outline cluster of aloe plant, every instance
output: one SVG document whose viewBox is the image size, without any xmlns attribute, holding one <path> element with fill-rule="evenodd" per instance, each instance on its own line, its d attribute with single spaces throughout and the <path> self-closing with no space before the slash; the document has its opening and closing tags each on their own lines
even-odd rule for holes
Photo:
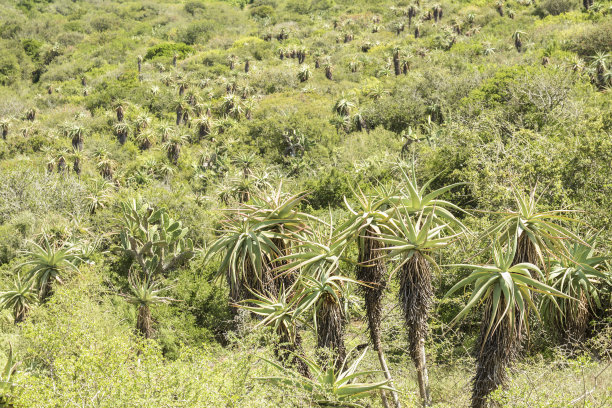
<svg viewBox="0 0 612 408">
<path fill-rule="evenodd" d="M 352 201 L 344 197 L 349 218 L 337 226 L 297 210 L 305 195 L 284 196 L 279 188 L 271 197 L 257 198 L 237 209 L 229 211 L 219 237 L 210 247 L 207 258 L 221 254 L 217 276 L 226 276 L 233 304 L 261 317 L 257 326 L 272 326 L 278 337 L 277 356 L 284 365 L 273 364 L 285 372 L 292 366 L 296 368 L 301 379 L 274 378 L 273 383 L 285 385 L 291 384 L 312 391 L 315 383 L 339 397 L 339 389 L 318 384 L 321 374 L 326 379 L 339 377 L 348 359 L 343 336 L 348 316 L 345 306 L 350 287 L 358 287 L 364 300 L 370 338 L 386 380 L 370 384 L 366 392 L 379 391 L 384 405 L 389 407 L 388 391 L 396 407 L 401 405 L 384 355 L 381 328 L 383 300 L 390 278 L 399 277 L 398 300 L 403 312 L 410 356 L 415 364 L 420 395 L 424 406 L 431 404 L 425 349 L 428 332 L 428 318 L 433 302 L 432 272 L 439 267 L 435 260 L 444 248 L 475 239 L 460 218 L 468 213 L 441 197 L 461 183 L 430 191 L 432 180 L 419 187 L 415 170 L 399 167 L 400 182 L 391 188 L 380 188 L 370 195 L 356 190 Z M 577 316 L 597 300 L 598 283 L 609 278 L 597 268 L 605 259 L 594 255 L 595 240 L 584 241 L 563 225 L 573 220 L 561 211 L 538 212 L 535 195 L 525 196 L 514 190 L 518 210 L 506 212 L 481 238 L 492 246 L 492 265 L 456 265 L 473 270 L 472 274 L 455 285 L 447 296 L 470 285 L 475 285 L 470 300 L 452 323 L 462 318 L 474 307 L 483 305 L 485 316 L 477 350 L 477 372 L 473 382 L 473 407 L 485 407 L 489 393 L 506 382 L 506 368 L 518 356 L 524 332 L 528 329 L 528 312 L 544 310 L 545 320 L 565 333 L 579 326 Z M 304 327 L 312 327 L 316 333 L 317 363 L 305 357 L 300 332 Z M 344 397 L 359 406 L 361 392 Z M 356 260 L 346 254 L 352 245 L 358 250 Z M 327 401 L 318 395 L 314 401 Z"/>
<path fill-rule="evenodd" d="M 467 212 L 441 197 L 461 184 L 453 184 L 431 191 L 432 180 L 419 187 L 415 170 L 399 166 L 397 175 L 401 181 L 392 187 L 375 189 L 369 195 L 358 189 L 352 199 L 344 198 L 348 218 L 338 225 L 301 211 L 307 194 L 285 195 L 281 186 L 267 195 L 252 196 L 238 208 L 228 211 L 216 240 L 209 247 L 204 261 L 218 260 L 217 278 L 226 278 L 234 311 L 243 310 L 260 318 L 256 326 L 270 326 L 277 336 L 275 352 L 285 377 L 267 379 L 281 386 L 291 385 L 310 392 L 314 403 L 323 406 L 334 404 L 359 407 L 365 395 L 379 391 L 384 407 L 401 402 L 385 357 L 381 326 L 384 300 L 389 281 L 396 276 L 399 281 L 397 297 L 405 322 L 409 354 L 415 365 L 420 396 L 424 406 L 431 404 L 425 346 L 429 332 L 428 320 L 433 301 L 432 275 L 445 248 L 475 240 L 461 219 Z M 516 209 L 506 211 L 476 242 L 487 241 L 492 249 L 492 263 L 487 265 L 458 264 L 452 267 L 472 270 L 471 274 L 456 284 L 446 296 L 473 285 L 472 293 L 464 309 L 455 317 L 453 324 L 480 305 L 485 313 L 476 349 L 476 374 L 473 380 L 472 407 L 486 407 L 489 394 L 507 381 L 506 368 L 519 356 L 522 341 L 529 328 L 529 315 L 543 316 L 545 322 L 567 341 L 584 338 L 592 309 L 598 305 L 600 285 L 611 280 L 604 268 L 607 258 L 597 254 L 595 234 L 583 240 L 566 226 L 574 220 L 566 211 L 539 211 L 535 194 L 525 195 L 514 189 Z M 178 221 L 172 220 L 165 209 L 155 208 L 139 200 L 122 203 L 120 242 L 122 250 L 135 261 L 128 274 L 130 294 L 124 295 L 129 302 L 138 306 L 137 329 L 146 339 L 154 335 L 150 306 L 174 300 L 162 295 L 169 273 L 194 256 L 193 242 L 187 238 L 188 230 Z M 34 302 L 47 300 L 53 293 L 53 285 L 62 282 L 67 270 L 76 270 L 86 253 L 75 245 L 53 245 L 45 238 L 42 245 L 35 244 L 20 267 L 29 269 L 22 280 L 18 273 L 15 287 L 0 293 L 0 307 L 12 309 L 16 323 L 22 322 Z M 379 372 L 357 370 L 366 352 L 352 362 L 345 345 L 345 328 L 350 316 L 347 305 L 355 287 L 363 297 L 371 342 L 377 354 L 384 379 L 357 383 L 356 377 L 371 377 Z M 301 331 L 312 328 L 316 336 L 316 359 L 308 358 L 303 346 Z"/>
</svg>

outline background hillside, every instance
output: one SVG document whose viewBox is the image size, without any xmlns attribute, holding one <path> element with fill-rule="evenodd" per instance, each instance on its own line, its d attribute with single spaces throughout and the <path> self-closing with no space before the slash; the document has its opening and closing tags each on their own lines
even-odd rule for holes
<svg viewBox="0 0 612 408">
<path fill-rule="evenodd" d="M 282 372 L 266 360 L 285 363 L 278 348 L 279 329 L 263 325 L 261 316 L 236 311 L 235 302 L 254 296 L 235 295 L 227 279 L 223 255 L 216 255 L 213 243 L 235 225 L 224 221 L 256 218 L 263 207 L 306 193 L 291 209 L 304 228 L 333 248 L 332 229 L 347 224 L 361 194 L 374 198 L 384 191 L 405 191 L 413 175 L 419 186 L 431 179 L 430 191 L 459 182 L 440 197 L 466 211 L 449 210 L 470 232 L 432 255 L 432 304 L 425 345 L 433 406 L 468 406 L 481 322 L 487 318 L 484 301 L 451 328 L 450 323 L 469 301 L 471 289 L 443 297 L 470 269 L 448 265 L 492 263 L 491 244 L 497 238 L 484 234 L 509 211 L 517 211 L 516 195 L 536 194 L 538 211 L 570 210 L 557 220 L 564 230 L 545 231 L 545 240 L 579 235 L 600 259 L 584 270 L 600 274 L 585 286 L 584 329 L 577 341 L 568 341 L 555 318 L 540 320 L 529 311 L 529 336 L 510 374 L 509 386 L 492 396 L 501 405 L 515 407 L 609 406 L 612 402 L 612 327 L 609 253 L 612 245 L 612 2 L 608 0 L 453 0 L 431 1 L 259 0 L 251 1 L 5 0 L 0 3 L 0 293 L 0 368 L 9 357 L 20 364 L 9 380 L 0 377 L 0 407 L 144 407 L 318 407 L 314 392 L 258 379 Z M 419 388 L 397 293 L 404 284 L 390 276 L 382 305 L 382 341 L 402 406 L 420 406 Z M 346 281 L 340 295 L 350 362 L 368 345 L 368 310 L 358 284 Z M 337 275 L 357 279 L 360 246 L 346 238 Z M 296 326 L 306 355 L 316 359 L 317 332 L 309 313 Z M 143 300 L 133 291 L 146 281 L 160 290 L 147 318 L 141 315 Z M 543 272 L 572 260 L 543 251 L 540 266 Z M 380 370 L 376 353 L 370 346 L 359 370 Z M 383 406 L 376 391 L 355 399 L 356 406 Z M 154 282 L 137 276 L 163 258 Z M 383 381 L 383 373 L 368 373 L 359 381 Z M 48 286 L 32 270 L 38 268 L 50 276 Z M 389 260 L 388 273 L 397 266 L 400 256 Z M 291 236 L 282 243 L 288 248 L 300 239 Z M 137 249 L 157 241 L 139 255 Z"/>
</svg>

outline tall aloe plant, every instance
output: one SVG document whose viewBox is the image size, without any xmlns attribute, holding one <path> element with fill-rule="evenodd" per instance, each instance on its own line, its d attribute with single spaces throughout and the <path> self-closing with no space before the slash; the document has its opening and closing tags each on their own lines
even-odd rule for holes
<svg viewBox="0 0 612 408">
<path fill-rule="evenodd" d="M 345 358 L 344 331 L 346 318 L 343 306 L 343 290 L 342 286 L 350 280 L 340 275 L 340 264 L 347 242 L 345 238 L 335 238 L 333 227 L 330 227 L 330 234 L 314 233 L 309 237 L 304 237 L 291 253 L 280 258 L 279 261 L 284 263 L 277 269 L 283 273 L 299 272 L 298 283 L 305 289 L 305 294 L 301 308 L 305 309 L 314 305 L 314 318 L 317 335 L 317 344 L 319 348 L 331 350 L 337 364 Z"/>
<path fill-rule="evenodd" d="M 14 324 L 21 323 L 25 318 L 32 305 L 36 303 L 37 300 L 35 292 L 32 290 L 33 282 L 29 280 L 23 279 L 18 275 L 14 281 L 13 286 L 4 291 L 0 292 L 0 309 L 13 309 Z"/>
<path fill-rule="evenodd" d="M 303 238 L 309 236 L 311 230 L 309 222 L 320 223 L 321 220 L 306 213 L 298 211 L 297 207 L 302 203 L 307 194 L 301 193 L 290 195 L 282 192 L 282 182 L 277 188 L 273 190 L 268 194 L 263 194 L 253 197 L 252 204 L 244 206 L 250 210 L 253 218 L 263 221 L 277 221 L 270 224 L 270 230 L 277 233 L 278 237 L 271 239 L 283 256 L 289 254 L 291 247 L 296 240 L 294 239 L 297 235 Z M 294 282 L 296 277 L 295 273 L 287 272 L 278 277 L 275 277 L 275 283 L 278 288 L 281 284 L 288 289 Z M 269 258 L 270 266 L 275 268 L 280 266 L 284 263 L 276 257 Z"/>
<path fill-rule="evenodd" d="M 564 341 L 569 344 L 578 344 L 585 338 L 589 320 L 592 315 L 592 310 L 601 306 L 599 285 L 610 282 L 611 277 L 599 269 L 607 258 L 603 256 L 597 256 L 595 247 L 597 236 L 594 235 L 585 240 L 586 245 L 578 242 L 570 243 L 565 243 L 569 255 L 569 259 L 562 258 L 553 262 L 547 282 L 550 286 L 569 296 L 574 299 L 561 299 L 556 302 L 549 298 L 542 299 L 541 309 L 543 318 Z"/>
<path fill-rule="evenodd" d="M 417 369 L 417 380 L 423 405 L 429 405 L 431 400 L 430 395 L 425 350 L 425 341 L 428 330 L 427 320 L 432 302 L 433 290 L 431 283 L 432 267 L 436 265 L 432 254 L 458 240 L 464 233 L 468 232 L 467 228 L 452 212 L 465 212 L 461 208 L 452 203 L 441 198 L 443 194 L 464 183 L 457 183 L 442 187 L 433 191 L 428 191 L 434 179 L 430 179 L 421 186 L 418 185 L 414 163 L 409 173 L 400 167 L 402 179 L 398 187 L 399 193 L 389 196 L 388 201 L 395 209 L 387 230 L 378 238 L 387 248 L 389 257 L 398 261 L 398 265 L 392 275 L 399 270 L 400 286 L 398 298 L 403 311 L 408 332 L 410 355 Z"/>
<path fill-rule="evenodd" d="M 9 342 L 9 349 L 5 365 L 3 369 L 0 373 L 0 407 L 13 407 L 13 400 L 12 400 L 14 389 L 16 385 L 13 381 L 12 377 L 17 370 L 19 363 L 15 362 L 14 357 L 13 349 L 11 344 Z"/>
<path fill-rule="evenodd" d="M 307 216 L 296 211 L 296 207 L 303 198 L 303 195 L 287 196 L 282 194 L 280 188 L 271 196 L 254 198 L 253 203 L 242 208 L 232 210 L 230 215 L 223 222 L 219 237 L 210 247 L 206 256 L 207 261 L 217 254 L 223 255 L 218 270 L 218 276 L 226 276 L 232 301 L 237 302 L 252 297 L 251 293 L 277 295 L 281 282 L 290 287 L 292 281 L 291 270 L 278 277 L 276 269 L 286 261 L 282 258 L 287 255 L 289 243 L 293 240 L 293 234 L 309 230 L 304 221 Z"/>
<path fill-rule="evenodd" d="M 310 375 L 308 367 L 303 360 L 297 357 L 303 353 L 302 348 L 302 340 L 299 332 L 297 329 L 297 324 L 299 320 L 299 312 L 296 312 L 296 307 L 297 299 L 296 292 L 290 288 L 285 289 L 283 287 L 279 292 L 278 296 L 268 295 L 255 295 L 254 299 L 249 299 L 242 307 L 251 312 L 261 317 L 261 321 L 254 327 L 267 326 L 272 327 L 278 338 L 279 343 L 275 346 L 275 354 L 282 361 L 291 363 L 301 375 L 308 378 Z"/>
<path fill-rule="evenodd" d="M 273 276 L 267 260 L 271 256 L 281 256 L 280 251 L 271 239 L 277 238 L 277 233 L 270 231 L 268 227 L 276 221 L 260 221 L 247 217 L 232 217 L 223 221 L 223 228 L 220 232 L 220 236 L 210 247 L 206 256 L 207 261 L 216 254 L 221 254 L 222 258 L 217 273 L 217 277 L 225 276 L 230 290 L 230 301 L 237 302 L 252 297 L 251 292 L 262 294 L 270 293 L 276 295 L 274 289 Z"/>
<path fill-rule="evenodd" d="M 398 297 L 404 314 L 405 323 L 408 330 L 409 352 L 416 368 L 420 395 L 424 406 L 430 405 L 431 400 L 429 390 L 428 372 L 426 363 L 425 342 L 428 332 L 428 318 L 433 296 L 432 279 L 432 266 L 436 265 L 433 254 L 457 240 L 462 233 L 454 234 L 446 224 L 438 224 L 435 219 L 434 212 L 425 215 L 423 210 L 415 216 L 410 211 L 400 207 L 395 213 L 389 231 L 380 235 L 379 240 L 385 245 L 388 252 L 388 257 L 397 260 L 398 264 L 392 274 L 399 271 L 400 285 Z"/>
<path fill-rule="evenodd" d="M 539 318 L 538 310 L 532 299 L 532 293 L 537 292 L 547 296 L 568 297 L 561 292 L 533 278 L 533 274 L 544 276 L 536 265 L 529 263 L 513 264 L 517 245 L 516 234 L 509 242 L 505 251 L 497 243 L 493 249 L 493 265 L 467 265 L 463 264 L 454 266 L 471 269 L 472 273 L 452 287 L 446 295 L 448 297 L 460 289 L 473 285 L 472 294 L 463 310 L 451 322 L 452 326 L 478 304 L 484 304 L 484 314 L 476 350 L 477 369 L 472 382 L 472 408 L 487 408 L 489 394 L 507 382 L 507 368 L 516 358 L 519 352 L 524 333 L 529 327 L 528 319 L 530 310 Z"/>
<path fill-rule="evenodd" d="M 429 192 L 431 184 L 435 181 L 435 177 L 428 180 L 421 186 L 419 186 L 416 175 L 416 171 L 413 163 L 410 173 L 400 166 L 401 180 L 398 186 L 400 193 L 389 197 L 389 202 L 394 205 L 403 207 L 405 211 L 414 214 L 422 212 L 426 215 L 432 214 L 437 222 L 446 224 L 451 228 L 467 232 L 467 228 L 461 222 L 452 212 L 461 213 L 467 213 L 463 209 L 449 201 L 441 198 L 441 196 L 455 188 L 467 184 L 465 183 L 454 183 Z"/>
<path fill-rule="evenodd" d="M 384 293 L 387 286 L 387 270 L 381 251 L 384 247 L 380 240 L 375 239 L 386 229 L 391 219 L 391 214 L 394 209 L 389 203 L 388 198 L 390 194 L 381 190 L 374 196 L 367 196 L 360 189 L 359 193 L 353 192 L 357 203 L 355 207 L 351 206 L 345 196 L 345 205 L 350 213 L 350 217 L 339 229 L 339 234 L 344 236 L 357 243 L 358 253 L 356 272 L 356 278 L 363 283 L 360 287 L 364 300 L 368 322 L 368 327 L 371 341 L 374 349 L 377 353 L 382 370 L 392 386 L 392 379 L 385 358 L 381 338 L 382 302 Z M 392 392 L 396 407 L 399 406 L 399 399 L 396 392 Z M 386 397 L 383 391 L 383 405 L 387 406 Z"/>
<path fill-rule="evenodd" d="M 147 339 L 152 337 L 154 333 L 153 322 L 150 309 L 153 305 L 170 302 L 174 299 L 167 297 L 159 296 L 159 293 L 170 288 L 161 287 L 161 282 L 150 274 L 145 274 L 143 280 L 136 275 L 130 276 L 129 283 L 131 293 L 128 295 L 124 295 L 128 302 L 137 306 L 137 310 L 136 329 L 143 337 Z"/>
<path fill-rule="evenodd" d="M 517 210 L 509 210 L 501 212 L 502 218 L 486 231 L 484 235 L 488 238 L 494 237 L 503 243 L 509 238 L 519 237 L 513 264 L 530 263 L 542 267 L 546 266 L 545 258 L 569 258 L 569 251 L 563 242 L 570 241 L 584 243 L 579 237 L 561 224 L 577 221 L 565 215 L 571 210 L 561 210 L 539 211 L 537 207 L 539 199 L 535 197 L 535 189 L 527 196 L 514 188 L 513 193 Z"/>
</svg>

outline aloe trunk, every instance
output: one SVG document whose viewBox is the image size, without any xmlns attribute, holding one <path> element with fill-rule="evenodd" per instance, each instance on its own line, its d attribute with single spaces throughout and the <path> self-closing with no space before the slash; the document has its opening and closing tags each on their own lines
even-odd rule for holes
<svg viewBox="0 0 612 408">
<path fill-rule="evenodd" d="M 513 329 L 506 318 L 486 337 L 490 319 L 493 312 L 490 298 L 486 305 L 476 351 L 476 373 L 472 381 L 472 387 L 471 408 L 486 408 L 490 406 L 488 396 L 499 387 L 505 386 L 507 379 L 507 369 L 517 356 L 520 350 L 520 321 L 516 321 Z M 497 313 L 502 314 L 503 309 Z"/>
<path fill-rule="evenodd" d="M 432 302 L 433 292 L 431 282 L 431 269 L 429 263 L 420 252 L 415 252 L 400 271 L 400 291 L 399 298 L 403 311 L 408 331 L 409 349 L 410 355 L 416 368 L 420 395 L 424 406 L 430 405 L 430 398 L 427 367 L 426 363 L 425 342 L 428 330 L 427 320 L 429 315 L 429 310 Z"/>
<path fill-rule="evenodd" d="M 344 316 L 341 305 L 340 305 L 332 299 L 323 299 L 316 312 L 317 324 L 317 347 L 329 350 L 332 354 L 335 366 L 338 367 L 342 364 L 346 357 L 346 349 L 344 343 Z"/>
<path fill-rule="evenodd" d="M 393 57 L 394 71 L 396 76 L 398 76 L 401 74 L 400 59 L 399 52 L 397 51 L 393 53 Z"/>
<path fill-rule="evenodd" d="M 360 238 L 359 259 L 358 258 L 359 265 L 357 269 L 357 279 L 367 284 L 361 287 L 364 298 L 370 338 L 374 348 L 377 353 L 381 367 L 391 387 L 393 387 L 392 378 L 385 360 L 382 344 L 381 322 L 382 318 L 382 303 L 384 292 L 386 288 L 386 268 L 384 263 L 381 259 L 377 259 L 379 256 L 378 252 L 383 246 L 380 241 L 376 240 L 376 232 L 369 227 Z M 392 394 L 396 408 L 400 406 L 399 399 L 396 392 L 392 390 Z M 383 404 L 387 407 L 386 396 L 383 391 L 380 396 L 383 398 Z"/>
<path fill-rule="evenodd" d="M 149 306 L 144 304 L 141 304 L 138 309 L 137 323 L 136 326 L 137 330 L 143 335 L 145 339 L 151 338 L 153 333 L 151 312 Z"/>
<path fill-rule="evenodd" d="M 78 177 L 81 173 L 81 170 L 80 159 L 77 157 L 74 158 L 73 169 L 74 171 L 77 175 Z"/>
<path fill-rule="evenodd" d="M 19 307 L 14 309 L 14 323 L 15 325 L 20 323 L 24 321 L 27 313 L 27 309 L 23 307 Z"/>
<path fill-rule="evenodd" d="M 530 263 L 537 266 L 541 266 L 539 260 L 537 249 L 526 233 L 522 233 L 519 237 L 516 252 L 513 260 L 512 265 L 516 265 L 522 263 Z M 533 279 L 540 280 L 538 274 L 532 271 L 531 275 Z"/>
<path fill-rule="evenodd" d="M 278 359 L 294 366 L 297 371 L 303 376 L 309 378 L 311 377 L 310 370 L 304 360 L 298 357 L 299 356 L 304 354 L 302 348 L 302 340 L 300 334 L 296 333 L 293 341 L 290 339 L 289 335 L 284 333 L 280 335 L 279 343 L 275 348 L 275 353 Z"/>
</svg>

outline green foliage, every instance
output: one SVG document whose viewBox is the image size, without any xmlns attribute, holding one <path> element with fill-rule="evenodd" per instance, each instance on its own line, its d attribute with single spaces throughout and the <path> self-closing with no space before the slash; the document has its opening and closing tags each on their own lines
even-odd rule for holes
<svg viewBox="0 0 612 408">
<path fill-rule="evenodd" d="M 485 247 L 520 232 L 518 245 L 548 276 L 541 282 L 579 299 L 532 297 L 547 322 L 560 326 L 578 309 L 584 340 L 563 345 L 595 355 L 591 361 L 556 354 L 557 339 L 551 327 L 532 320 L 531 343 L 508 384 L 493 397 L 509 406 L 543 406 L 604 405 L 610 369 L 595 377 L 605 366 L 610 343 L 610 285 L 606 282 L 609 260 L 588 267 L 574 262 L 583 224 L 601 232 L 598 256 L 609 256 L 612 219 L 612 141 L 610 0 L 596 1 L 586 10 L 580 0 L 505 1 L 455 0 L 440 3 L 443 19 L 433 17 L 437 4 L 423 2 L 415 9 L 410 1 L 254 0 L 119 1 L 20 0 L 0 2 L 0 298 L 6 308 L 0 312 L 0 350 L 14 346 L 14 357 L 28 367 L 12 376 L 14 407 L 78 406 L 298 407 L 317 404 L 303 387 L 277 387 L 262 381 L 253 388 L 253 378 L 275 376 L 261 358 L 309 370 L 297 354 L 329 369 L 319 345 L 320 311 L 332 303 L 337 348 L 363 348 L 369 340 L 363 319 L 374 310 L 354 293 L 372 291 L 380 296 L 380 338 L 392 380 L 404 407 L 420 404 L 405 342 L 405 310 L 396 307 L 398 284 L 390 274 L 420 249 L 438 264 L 491 263 Z M 447 325 L 469 302 L 473 292 L 461 290 L 442 300 L 444 293 L 472 271 L 462 265 L 431 276 L 430 302 L 439 307 L 422 326 L 434 405 L 467 407 L 469 398 L 463 386 L 474 365 L 469 350 L 479 339 L 480 308 L 452 329 Z M 47 258 L 69 250 L 78 274 L 68 265 L 47 261 L 49 282 L 62 278 L 46 302 L 35 301 L 38 283 L 25 280 L 32 265 L 17 273 L 15 267 L 31 259 L 32 241 L 40 244 Z M 378 392 L 341 402 L 324 390 L 320 401 L 382 407 Z M 513 190 L 527 192 L 535 186 L 543 193 L 533 210 L 531 198 L 513 199 Z M 379 367 L 378 353 L 366 353 L 358 370 L 373 371 Z M 448 246 L 469 230 L 487 238 Z M 367 243 L 373 244 L 368 258 L 377 268 L 359 262 Z M 363 232 L 383 234 L 378 241 L 367 241 Z M 374 373 L 357 381 L 377 383 L 379 374 Z M 199 256 L 191 246 L 205 248 L 210 256 Z M 124 144 L 117 139 L 120 130 L 128 130 Z M 365 275 L 370 287 L 355 283 Z M 142 197 L 133 214 L 132 199 Z M 134 326 L 150 335 L 136 336 Z M 582 210 L 562 214 L 554 209 Z"/>
<path fill-rule="evenodd" d="M 542 17 L 549 15 L 555 16 L 560 14 L 569 12 L 577 7 L 577 2 L 570 0 L 546 0 L 541 2 L 537 6 L 536 13 Z"/>
<path fill-rule="evenodd" d="M 576 35 L 569 47 L 583 57 L 592 56 L 599 52 L 610 52 L 612 49 L 612 22 L 608 19 L 600 24 L 589 26 Z"/>
<path fill-rule="evenodd" d="M 159 57 L 171 57 L 176 54 L 181 58 L 185 58 L 189 54 L 193 53 L 193 48 L 188 45 L 184 43 L 162 43 L 149 48 L 146 53 L 144 57 L 145 60 L 152 60 Z"/>
<path fill-rule="evenodd" d="M 23 39 L 22 42 L 22 46 L 25 52 L 33 61 L 37 61 L 39 58 L 42 45 L 43 47 L 43 42 L 33 39 Z"/>
<path fill-rule="evenodd" d="M 58 289 L 54 298 L 47 307 L 37 309 L 22 329 L 22 348 L 29 350 L 25 362 L 32 370 L 18 372 L 14 377 L 18 386 L 13 399 L 16 406 L 44 407 L 51 401 L 55 404 L 66 404 L 77 395 L 91 407 L 141 407 L 160 403 L 181 407 L 198 407 L 220 406 L 231 400 L 242 405 L 246 399 L 251 406 L 262 408 L 276 403 L 276 398 L 255 396 L 244 391 L 246 384 L 252 381 L 250 376 L 267 376 L 269 372 L 261 367 L 252 369 L 257 360 L 255 339 L 234 343 L 233 351 L 220 361 L 218 353 L 224 350 L 213 346 L 183 348 L 175 360 L 165 360 L 160 348 L 154 341 L 142 341 L 131 333 L 124 317 L 104 291 L 102 284 L 92 271 L 87 271 L 80 280 Z M 55 376 L 45 375 L 49 367 L 55 367 Z"/>
<path fill-rule="evenodd" d="M 216 26 L 209 19 L 192 23 L 180 30 L 177 34 L 178 39 L 185 44 L 173 44 L 173 47 L 166 47 L 163 49 L 150 49 L 145 56 L 146 59 L 151 59 L 160 56 L 167 56 L 169 51 L 180 53 L 182 58 L 193 51 L 189 46 L 198 43 L 206 42 L 212 35 Z"/>
<path fill-rule="evenodd" d="M 306 14 L 314 12 L 327 10 L 333 7 L 335 4 L 333 0 L 313 0 L 305 1 L 293 0 L 289 0 L 286 4 L 287 9 L 296 13 L 302 14 Z"/>
<path fill-rule="evenodd" d="M 53 2 L 53 0 L 19 0 L 18 5 L 18 7 L 26 11 L 31 11 L 36 10 L 41 11 L 42 9 L 45 5 Z"/>
<path fill-rule="evenodd" d="M 266 4 L 261 4 L 250 8 L 250 12 L 251 16 L 259 18 L 270 18 L 274 15 L 275 11 L 273 7 L 273 6 Z"/>
<path fill-rule="evenodd" d="M 339 207 L 343 202 L 343 197 L 350 194 L 351 191 L 349 182 L 345 174 L 333 168 L 326 173 L 328 174 L 323 174 L 317 179 L 311 179 L 305 183 L 305 187 L 310 193 L 308 199 L 308 204 L 314 209 L 324 209 L 330 207 Z"/>
<path fill-rule="evenodd" d="M 6 86 L 14 84 L 17 79 L 19 79 L 20 73 L 20 66 L 18 61 L 15 55 L 6 50 L 0 50 L 0 84 Z"/>
<path fill-rule="evenodd" d="M 515 66 L 502 69 L 496 72 L 494 76 L 486 81 L 477 89 L 471 92 L 469 96 L 461 102 L 466 106 L 470 106 L 475 104 L 489 108 L 498 106 L 508 102 L 511 96 L 510 92 L 510 86 L 522 76 L 529 68 L 522 66 Z"/>
<path fill-rule="evenodd" d="M 202 13 L 206 11 L 206 7 L 204 3 L 199 1 L 190 1 L 185 3 L 184 7 L 185 11 L 193 16 L 195 16 L 195 14 Z"/>
<path fill-rule="evenodd" d="M 340 406 L 358 408 L 365 408 L 360 399 L 365 395 L 382 390 L 393 390 L 388 386 L 389 380 L 374 382 L 354 382 L 357 378 L 373 375 L 377 371 L 357 371 L 367 352 L 367 347 L 363 353 L 359 356 L 348 366 L 348 356 L 339 368 L 321 366 L 311 359 L 300 357 L 308 366 L 312 374 L 312 378 L 300 376 L 273 362 L 267 362 L 283 373 L 285 377 L 266 377 L 258 379 L 274 384 L 279 387 L 287 387 L 297 390 L 306 392 L 313 403 L 320 407 L 333 406 Z"/>
<path fill-rule="evenodd" d="M 12 400 L 11 395 L 14 391 L 15 384 L 12 382 L 12 378 L 19 364 L 14 361 L 14 357 L 12 345 L 9 344 L 9 350 L 5 365 L 3 369 L 0 373 L 0 407 L 5 408 L 12 407 Z"/>
</svg>

